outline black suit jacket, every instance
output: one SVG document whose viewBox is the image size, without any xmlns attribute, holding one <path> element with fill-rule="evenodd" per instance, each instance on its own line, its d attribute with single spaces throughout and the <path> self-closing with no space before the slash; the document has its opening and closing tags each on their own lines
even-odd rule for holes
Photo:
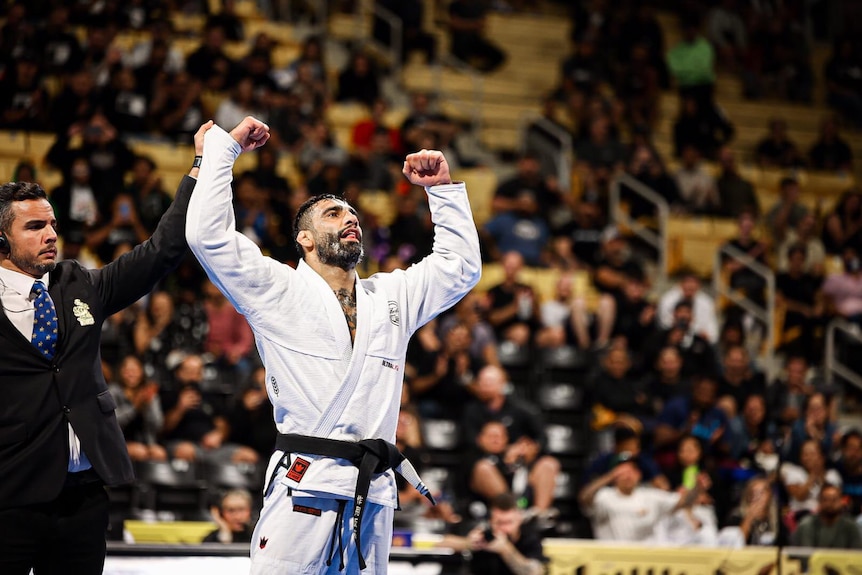
<svg viewBox="0 0 862 575">
<path fill-rule="evenodd" d="M 51 360 L 45 359 L 11 323 L 5 313 L 0 314 L 0 509 L 49 502 L 57 497 L 64 485 L 69 457 L 67 422 L 71 422 L 86 454 L 101 479 L 108 485 L 130 482 L 134 477 L 124 438 L 115 416 L 115 404 L 102 374 L 100 354 L 100 334 L 103 321 L 148 293 L 156 283 L 179 263 L 187 251 L 184 226 L 187 207 L 196 180 L 186 176 L 180 185 L 174 202 L 162 218 L 152 237 L 115 261 L 97 270 L 87 270 L 74 261 L 60 261 L 50 276 L 49 290 L 58 314 L 59 335 L 55 357 Z"/>
</svg>

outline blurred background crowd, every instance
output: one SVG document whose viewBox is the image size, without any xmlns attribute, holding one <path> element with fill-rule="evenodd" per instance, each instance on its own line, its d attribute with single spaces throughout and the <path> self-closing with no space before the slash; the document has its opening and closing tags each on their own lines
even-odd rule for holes
<svg viewBox="0 0 862 575">
<path fill-rule="evenodd" d="M 400 529 L 456 533 L 485 516 L 493 498 L 512 493 L 542 534 L 715 546 L 794 543 L 862 548 L 856 519 L 862 512 L 862 194 L 858 185 L 862 140 L 862 50 L 857 3 L 795 0 L 578 0 L 451 0 L 86 1 L 4 2 L 0 32 L 0 171 L 5 180 L 42 182 L 56 210 L 64 256 L 98 267 L 149 236 L 192 160 L 191 136 L 209 117 L 228 130 L 250 113 L 271 125 L 273 140 L 240 163 L 233 179 L 238 228 L 275 259 L 295 265 L 291 215 L 311 194 L 340 193 L 360 209 L 366 253 L 362 275 L 410 266 L 432 250 L 432 225 L 423 193 L 399 177 L 404 154 L 423 148 L 444 150 L 456 177 L 466 179 L 483 245 L 485 276 L 476 291 L 415 335 L 408 358 L 397 440 L 443 503 L 432 509 L 407 485 L 401 492 Z M 102 359 L 141 485 L 113 493 L 117 516 L 194 517 L 207 510 L 207 487 L 249 489 L 254 509 L 276 433 L 250 328 L 190 257 L 157 291 L 104 324 Z"/>
</svg>

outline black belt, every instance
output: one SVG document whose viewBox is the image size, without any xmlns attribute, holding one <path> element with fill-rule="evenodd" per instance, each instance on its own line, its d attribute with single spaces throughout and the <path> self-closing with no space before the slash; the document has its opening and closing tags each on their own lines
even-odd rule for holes
<svg viewBox="0 0 862 575">
<path fill-rule="evenodd" d="M 430 492 L 420 479 L 414 468 L 396 446 L 382 439 L 368 439 L 354 442 L 307 436 L 296 434 L 278 434 L 275 448 L 286 453 L 299 453 L 344 459 L 350 462 L 359 469 L 354 499 L 353 526 L 359 561 L 360 569 L 365 569 L 366 565 L 361 549 L 361 521 L 370 487 L 372 476 L 392 469 L 399 473 L 434 504 L 437 504 Z M 290 467 L 282 461 L 273 472 L 270 485 L 279 467 Z"/>
<path fill-rule="evenodd" d="M 103 482 L 97 472 L 92 467 L 85 470 L 77 472 L 68 472 L 65 479 L 64 488 L 73 488 L 97 484 L 102 484 Z"/>
</svg>

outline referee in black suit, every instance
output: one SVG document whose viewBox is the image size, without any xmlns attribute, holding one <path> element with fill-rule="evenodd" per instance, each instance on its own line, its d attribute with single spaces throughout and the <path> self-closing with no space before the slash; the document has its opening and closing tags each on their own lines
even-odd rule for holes
<svg viewBox="0 0 862 575">
<path fill-rule="evenodd" d="M 36 575 L 101 575 L 106 551 L 105 535 L 110 508 L 104 487 L 133 481 L 132 465 L 114 411 L 116 406 L 102 375 L 100 353 L 100 330 L 104 320 L 147 294 L 187 253 L 184 229 L 187 206 L 196 181 L 197 166 L 187 176 L 183 178 L 171 207 L 166 211 L 152 237 L 101 269 L 89 270 L 74 261 L 56 262 L 56 217 L 43 189 L 36 183 L 11 183 L 0 186 L 0 323 L 0 574 L 27 575 L 32 567 Z M 201 156 L 207 123 L 195 135 L 196 155 Z"/>
</svg>

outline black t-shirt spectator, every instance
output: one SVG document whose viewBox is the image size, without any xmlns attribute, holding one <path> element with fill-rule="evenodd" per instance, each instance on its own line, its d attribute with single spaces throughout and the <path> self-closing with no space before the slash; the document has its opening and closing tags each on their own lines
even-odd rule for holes
<svg viewBox="0 0 862 575">
<path fill-rule="evenodd" d="M 506 427 L 510 445 L 522 437 L 527 437 L 537 442 L 543 448 L 546 440 L 541 415 L 536 407 L 508 396 L 499 411 L 491 411 L 482 403 L 477 400 L 473 400 L 465 407 L 462 417 L 462 432 L 464 445 L 470 448 L 475 441 L 484 425 L 490 421 L 500 421 Z"/>
<path fill-rule="evenodd" d="M 470 563 L 470 573 L 477 575 L 512 575 L 513 571 L 508 567 L 499 554 L 486 551 L 478 551 L 473 553 Z M 513 544 L 519 553 L 528 559 L 533 559 L 545 563 L 549 562 L 543 553 L 541 534 L 529 523 L 524 523 L 521 527 L 520 538 Z"/>
<path fill-rule="evenodd" d="M 800 277 L 794 278 L 788 273 L 779 273 L 776 278 L 776 291 L 782 295 L 786 300 L 810 307 L 815 306 L 815 297 L 822 283 L 822 279 L 809 273 L 805 273 Z M 788 328 L 803 325 L 806 321 L 806 317 L 798 311 L 786 310 L 784 325 L 785 330 Z"/>
<path fill-rule="evenodd" d="M 640 352 L 646 339 L 653 330 L 653 323 L 641 323 L 641 317 L 645 310 L 650 304 L 644 300 L 631 301 L 622 292 L 615 292 L 613 296 L 616 302 L 616 316 L 611 336 L 625 336 L 630 350 Z"/>
<path fill-rule="evenodd" d="M 823 170 L 839 170 L 852 163 L 852 152 L 850 146 L 842 139 L 837 137 L 831 141 L 818 140 L 814 145 L 809 152 L 811 167 Z"/>
<path fill-rule="evenodd" d="M 591 268 L 595 267 L 600 261 L 600 254 L 601 240 L 603 229 L 600 227 L 583 227 L 575 221 L 571 221 L 562 228 L 559 233 L 572 239 L 572 252 L 579 262 Z"/>
<path fill-rule="evenodd" d="M 636 261 L 630 259 L 622 263 L 616 263 L 603 257 L 598 263 L 596 267 L 599 268 L 606 267 L 613 271 L 617 272 L 630 277 L 644 277 L 644 273 L 642 267 Z M 615 288 L 605 285 L 595 278 L 594 282 L 596 287 L 600 292 L 605 293 L 613 294 L 617 292 Z"/>
<path fill-rule="evenodd" d="M 788 140 L 777 142 L 771 138 L 766 138 L 757 145 L 755 155 L 758 160 L 782 167 L 798 167 L 803 165 L 803 162 L 795 144 Z"/>
</svg>

